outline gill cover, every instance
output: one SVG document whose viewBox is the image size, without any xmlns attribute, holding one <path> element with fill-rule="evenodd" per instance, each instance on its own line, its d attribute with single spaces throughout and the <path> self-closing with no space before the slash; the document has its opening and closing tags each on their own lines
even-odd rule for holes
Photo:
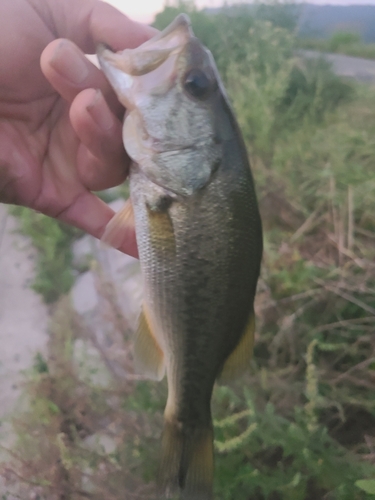
<svg viewBox="0 0 375 500">
<path fill-rule="evenodd" d="M 168 28 L 136 49 L 126 49 L 119 53 L 114 53 L 102 46 L 98 50 L 98 56 L 102 68 L 127 111 L 125 118 L 123 133 L 124 144 L 128 154 L 140 168 L 144 175 L 154 183 L 177 195 L 190 196 L 207 185 L 216 169 L 222 155 L 222 147 L 215 131 L 216 99 L 219 92 L 217 72 L 211 55 L 193 35 L 188 18 L 180 14 Z"/>
</svg>

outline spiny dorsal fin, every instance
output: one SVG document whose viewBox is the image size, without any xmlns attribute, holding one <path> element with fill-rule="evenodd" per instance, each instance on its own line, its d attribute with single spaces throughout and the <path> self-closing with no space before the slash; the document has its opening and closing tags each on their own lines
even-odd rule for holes
<svg viewBox="0 0 375 500">
<path fill-rule="evenodd" d="M 156 339 L 155 335 L 152 330 L 152 327 L 145 313 L 145 308 L 143 308 L 139 318 L 139 321 L 134 346 L 134 354 L 136 370 L 151 379 L 160 381 L 164 377 L 165 371 L 164 354 Z"/>
<path fill-rule="evenodd" d="M 249 367 L 249 363 L 252 356 L 254 340 L 255 322 L 254 312 L 252 312 L 249 319 L 243 334 L 235 348 L 226 360 L 219 378 L 219 382 L 227 382 L 239 376 Z"/>
<path fill-rule="evenodd" d="M 124 241 L 128 239 L 129 235 L 134 233 L 134 216 L 133 207 L 130 199 L 128 199 L 122 209 L 114 215 L 114 216 L 107 225 L 101 240 L 102 243 L 117 249 L 123 246 Z"/>
</svg>

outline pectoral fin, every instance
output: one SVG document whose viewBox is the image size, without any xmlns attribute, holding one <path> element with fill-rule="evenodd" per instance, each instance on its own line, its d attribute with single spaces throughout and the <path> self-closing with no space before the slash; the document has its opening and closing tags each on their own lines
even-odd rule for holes
<svg viewBox="0 0 375 500">
<path fill-rule="evenodd" d="M 138 327 L 134 347 L 134 353 L 136 370 L 151 379 L 160 381 L 164 377 L 165 371 L 164 354 L 156 339 L 146 315 L 143 309 L 140 315 Z"/>
<path fill-rule="evenodd" d="M 151 244 L 154 248 L 170 253 L 171 256 L 175 254 L 176 246 L 175 236 L 172 221 L 167 209 L 166 209 L 161 205 L 161 209 L 158 204 L 156 207 L 148 208 L 149 235 Z"/>
<path fill-rule="evenodd" d="M 255 321 L 254 313 L 252 312 L 243 334 L 235 348 L 226 360 L 219 378 L 219 382 L 226 382 L 240 376 L 248 367 L 252 354 L 254 341 Z"/>
<path fill-rule="evenodd" d="M 130 199 L 128 199 L 125 204 L 123 208 L 117 213 L 114 216 L 107 225 L 105 229 L 104 233 L 101 239 L 101 242 L 107 245 L 118 249 L 118 248 L 122 247 L 123 243 L 129 238 L 129 234 L 134 234 L 134 216 L 133 207 Z"/>
</svg>

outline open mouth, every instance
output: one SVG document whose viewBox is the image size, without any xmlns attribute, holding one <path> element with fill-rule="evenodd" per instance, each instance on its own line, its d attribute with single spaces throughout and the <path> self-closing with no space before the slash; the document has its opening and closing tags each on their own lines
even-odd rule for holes
<svg viewBox="0 0 375 500">
<path fill-rule="evenodd" d="M 142 94 L 146 94 L 152 90 L 162 91 L 172 83 L 175 76 L 175 63 L 178 55 L 188 42 L 194 36 L 191 29 L 189 19 L 182 13 L 175 21 L 162 32 L 135 49 L 126 49 L 121 52 L 115 53 L 103 45 L 99 45 L 97 51 L 100 66 L 115 90 L 120 101 L 126 108 L 130 109 L 135 106 L 136 97 Z"/>
</svg>

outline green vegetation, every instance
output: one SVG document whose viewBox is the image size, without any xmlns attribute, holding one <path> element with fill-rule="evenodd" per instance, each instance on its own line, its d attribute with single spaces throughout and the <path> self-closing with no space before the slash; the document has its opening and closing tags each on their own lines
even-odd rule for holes
<svg viewBox="0 0 375 500">
<path fill-rule="evenodd" d="M 1 468 L 0 472 L 7 481 L 8 494 L 13 498 L 33 498 L 41 500 L 79 500 L 86 498 L 97 500 L 118 500 L 126 498 L 140 498 L 138 491 L 142 494 L 141 498 L 156 499 L 152 492 L 152 485 L 145 486 L 139 471 L 141 465 L 139 448 L 149 442 L 156 451 L 151 453 L 148 463 L 155 464 L 158 426 L 151 437 L 139 436 L 146 428 L 135 412 L 124 408 L 128 396 L 136 391 L 133 382 L 118 383 L 114 377 L 109 384 L 95 384 L 96 373 L 101 370 L 101 381 L 108 373 L 105 363 L 98 357 L 94 366 L 88 366 L 84 351 L 78 357 L 77 341 L 85 344 L 83 351 L 88 349 L 88 332 L 82 328 L 67 299 L 63 298 L 57 302 L 52 320 L 48 359 L 37 354 L 34 367 L 29 374 L 25 392 L 31 406 L 25 413 L 14 417 L 14 427 L 17 433 L 17 442 L 11 453 L 10 461 Z M 3 499 L 7 500 L 8 496 L 3 494 Z"/>
<path fill-rule="evenodd" d="M 348 55 L 348 56 L 359 57 L 370 59 L 375 59 L 375 43 L 364 43 L 357 34 L 343 31 L 338 31 L 332 35 L 329 39 L 309 38 L 302 38 L 298 39 L 298 44 L 299 48 L 319 51 L 321 52 L 338 53 Z"/>
<path fill-rule="evenodd" d="M 265 253 L 256 306 L 258 323 L 252 372 L 230 387 L 217 386 L 212 402 L 215 421 L 216 471 L 215 487 L 217 500 L 372 500 L 375 488 L 375 89 L 341 82 L 323 62 L 304 63 L 293 56 L 297 43 L 289 26 L 276 24 L 269 15 L 252 15 L 240 8 L 236 13 L 208 16 L 187 2 L 176 7 L 167 7 L 156 17 L 155 26 L 163 28 L 182 10 L 190 14 L 196 34 L 210 47 L 217 61 L 243 133 L 250 154 L 265 231 Z M 115 378 L 104 388 L 82 376 L 72 346 L 83 334 L 62 302 L 56 312 L 49 359 L 38 358 L 28 391 L 35 399 L 30 412 L 18 420 L 20 441 L 7 470 L 23 478 L 28 489 L 34 488 L 41 500 L 54 498 L 91 499 L 153 498 L 153 480 L 156 474 L 166 383 L 120 381 Z M 111 436 L 113 447 L 103 445 L 103 431 Z M 86 444 L 94 437 L 94 446 Z"/>
<path fill-rule="evenodd" d="M 20 231 L 31 239 L 33 246 L 36 250 L 36 275 L 32 287 L 36 292 L 40 293 L 47 304 L 51 304 L 57 301 L 60 296 L 68 292 L 74 283 L 74 274 L 72 270 L 72 257 L 71 244 L 82 235 L 82 231 L 47 216 L 24 207 L 12 207 L 12 214 L 18 217 L 20 222 Z M 119 187 L 97 193 L 100 198 L 109 203 L 118 198 L 127 198 L 129 194 L 128 184 L 125 183 Z"/>
<path fill-rule="evenodd" d="M 36 278 L 31 287 L 36 291 L 42 295 L 45 302 L 50 303 L 56 301 L 61 294 L 67 293 L 73 284 L 74 280 L 71 268 L 71 261 L 72 257 L 70 249 L 72 241 L 80 235 L 79 231 L 56 220 L 35 212 L 23 207 L 13 207 L 13 214 L 18 216 L 20 220 L 20 228 L 23 233 L 30 237 L 33 245 L 37 249 L 36 268 Z"/>
</svg>

